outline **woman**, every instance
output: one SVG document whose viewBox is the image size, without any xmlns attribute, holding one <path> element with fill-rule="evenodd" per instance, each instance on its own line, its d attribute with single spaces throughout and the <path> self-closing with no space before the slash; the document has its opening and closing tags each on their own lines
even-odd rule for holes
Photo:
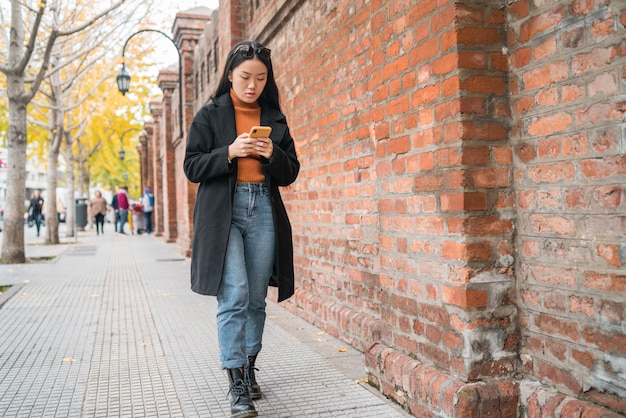
<svg viewBox="0 0 626 418">
<path fill-rule="evenodd" d="M 262 394 L 254 376 L 256 358 L 260 350 L 266 314 L 265 310 L 268 285 L 278 286 L 278 301 L 288 299 L 294 292 L 293 254 L 291 228 L 278 186 L 287 186 L 295 181 L 300 167 L 285 116 L 281 112 L 278 89 L 274 79 L 270 50 L 253 41 L 237 43 L 229 53 L 221 79 L 211 102 L 199 111 L 190 127 L 183 169 L 191 182 L 200 183 L 194 210 L 194 228 L 191 269 L 191 288 L 197 293 L 217 296 L 218 306 L 217 319 L 221 366 L 227 371 L 230 384 L 232 418 L 257 417 L 252 399 L 259 399 Z M 250 138 L 249 131 L 256 125 L 270 126 L 272 130 L 269 138 Z"/>
<path fill-rule="evenodd" d="M 39 190 L 35 190 L 32 195 L 30 202 L 29 209 L 29 214 L 30 218 L 34 223 L 36 227 L 36 232 L 38 238 L 40 235 L 40 230 L 43 217 L 43 207 L 44 201 Z"/>
<path fill-rule="evenodd" d="M 106 200 L 102 196 L 101 191 L 96 191 L 95 196 L 89 203 L 89 213 L 94 217 L 94 221 L 96 228 L 97 236 L 100 232 L 104 233 L 103 226 L 104 228 L 104 219 L 108 209 L 108 205 Z"/>
</svg>

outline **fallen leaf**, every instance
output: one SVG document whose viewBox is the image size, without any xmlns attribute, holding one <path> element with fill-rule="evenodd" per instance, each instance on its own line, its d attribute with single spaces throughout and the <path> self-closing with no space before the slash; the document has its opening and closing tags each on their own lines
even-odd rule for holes
<svg viewBox="0 0 626 418">
<path fill-rule="evenodd" d="M 320 331 L 315 334 L 317 335 L 324 335 L 325 333 L 325 331 Z"/>
<path fill-rule="evenodd" d="M 91 298 L 98 298 L 102 295 L 95 293 L 97 294 L 93 294 L 92 293 Z"/>
<path fill-rule="evenodd" d="M 345 347 L 340 347 L 338 350 L 338 352 L 345 352 L 347 351 Z"/>
<path fill-rule="evenodd" d="M 143 342 L 139 344 L 142 346 L 145 347 L 149 345 L 148 343 Z"/>
<path fill-rule="evenodd" d="M 328 342 L 326 341 L 328 340 L 319 338 L 315 341 L 320 342 Z"/>
<path fill-rule="evenodd" d="M 276 319 L 276 316 L 274 315 L 269 315 L 268 318 L 272 319 Z"/>
<path fill-rule="evenodd" d="M 64 362 L 72 363 L 76 361 L 75 358 L 71 357 L 67 357 L 62 360 Z"/>
</svg>

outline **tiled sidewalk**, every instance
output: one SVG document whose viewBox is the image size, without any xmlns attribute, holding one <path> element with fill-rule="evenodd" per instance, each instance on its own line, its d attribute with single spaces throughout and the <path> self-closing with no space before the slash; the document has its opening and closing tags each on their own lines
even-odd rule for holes
<svg viewBox="0 0 626 418">
<path fill-rule="evenodd" d="M 0 417 L 230 417 L 226 374 L 220 369 L 215 320 L 215 298 L 198 295 L 189 290 L 189 261 L 180 256 L 177 247 L 152 236 L 132 235 L 122 236 L 108 231 L 102 237 L 90 232 L 80 232 L 77 239 L 62 239 L 68 243 L 57 246 L 35 245 L 43 241 L 27 231 L 27 257 L 56 257 L 52 260 L 16 265 L 0 265 L 0 285 L 16 284 L 0 301 Z M 265 397 L 255 402 L 260 417 L 406 417 L 405 412 L 358 380 L 365 377 L 363 355 L 320 331 L 270 301 L 263 349 L 257 362 L 257 376 Z"/>
</svg>

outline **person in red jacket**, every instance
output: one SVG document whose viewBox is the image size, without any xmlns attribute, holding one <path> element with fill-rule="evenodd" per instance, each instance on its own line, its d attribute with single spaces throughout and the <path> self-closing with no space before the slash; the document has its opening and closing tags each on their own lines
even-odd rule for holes
<svg viewBox="0 0 626 418">
<path fill-rule="evenodd" d="M 124 231 L 124 226 L 128 219 L 128 211 L 130 206 L 127 194 L 127 186 L 121 187 L 117 196 L 117 201 L 120 220 L 120 224 L 118 232 L 122 234 L 126 234 Z"/>
</svg>

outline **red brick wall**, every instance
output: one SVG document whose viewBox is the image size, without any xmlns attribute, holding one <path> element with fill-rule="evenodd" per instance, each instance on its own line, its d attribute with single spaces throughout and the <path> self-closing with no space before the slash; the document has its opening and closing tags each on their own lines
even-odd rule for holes
<svg viewBox="0 0 626 418">
<path fill-rule="evenodd" d="M 291 26 L 304 26 L 311 15 L 319 16 L 314 25 L 308 24 L 309 41 L 297 40 L 286 30 L 272 39 L 281 85 L 287 93 L 285 103 L 302 162 L 301 178 L 287 195 L 295 233 L 298 290 L 293 309 L 337 335 L 365 348 L 378 341 L 463 379 L 510 375 L 516 368 L 516 313 L 512 301 L 513 281 L 511 275 L 513 215 L 511 160 L 507 137 L 506 60 L 501 56 L 505 34 L 502 10 L 456 6 L 454 2 L 429 2 L 414 3 L 372 2 L 366 7 L 357 2 L 344 3 L 342 7 L 331 7 L 325 2 L 308 2 L 293 14 Z M 351 319 L 364 316 L 378 321 L 376 334 Z"/>
<path fill-rule="evenodd" d="M 586 391 L 586 396 L 598 400 L 601 392 L 617 394 L 622 398 L 621 411 L 625 413 L 626 385 L 626 331 L 624 324 L 626 297 L 626 273 L 624 256 L 618 257 L 626 242 L 626 202 L 624 193 L 626 177 L 626 149 L 624 115 L 626 108 L 626 2 L 604 0 L 544 2 L 520 0 L 511 5 L 508 11 L 511 76 L 510 86 L 514 129 L 510 137 L 514 152 L 515 181 L 517 208 L 518 297 L 523 338 L 521 352 L 524 373 L 568 394 L 578 395 Z"/>
<path fill-rule="evenodd" d="M 282 191 L 293 224 L 297 293 L 284 306 L 364 351 L 371 382 L 417 416 L 498 417 L 525 415 L 577 416 L 574 411 L 584 411 L 592 416 L 611 416 L 606 409 L 575 399 L 578 395 L 624 413 L 625 313 L 626 276 L 624 272 L 626 149 L 624 122 L 626 78 L 626 4 L 617 0 L 516 0 L 324 1 L 261 1 L 257 10 L 246 0 L 221 0 L 219 13 L 194 52 L 192 83 L 212 50 L 219 57 L 217 72 L 209 77 L 209 86 L 194 97 L 196 110 L 207 100 L 220 76 L 226 51 L 240 39 L 256 38 L 271 48 L 283 109 L 288 118 L 302 165 L 299 181 Z M 174 176 L 184 182 L 181 169 Z"/>
</svg>

